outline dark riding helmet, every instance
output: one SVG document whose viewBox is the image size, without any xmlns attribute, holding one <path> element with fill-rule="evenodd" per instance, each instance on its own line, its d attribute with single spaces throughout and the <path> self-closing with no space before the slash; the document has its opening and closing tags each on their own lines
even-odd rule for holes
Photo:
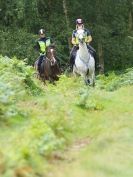
<svg viewBox="0 0 133 177">
<path fill-rule="evenodd" d="M 40 29 L 39 31 L 39 35 L 41 35 L 45 34 L 45 30 L 44 29 Z"/>
<path fill-rule="evenodd" d="M 83 24 L 83 20 L 79 18 L 80 19 L 76 19 L 76 24 Z"/>
</svg>

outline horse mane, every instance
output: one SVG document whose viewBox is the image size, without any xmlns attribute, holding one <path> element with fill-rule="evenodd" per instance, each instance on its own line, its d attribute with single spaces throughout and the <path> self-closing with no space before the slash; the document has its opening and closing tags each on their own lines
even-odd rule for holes
<svg viewBox="0 0 133 177">
<path fill-rule="evenodd" d="M 48 47 L 48 48 L 52 48 L 55 49 L 55 44 L 53 43 L 54 44 L 50 44 Z"/>
</svg>

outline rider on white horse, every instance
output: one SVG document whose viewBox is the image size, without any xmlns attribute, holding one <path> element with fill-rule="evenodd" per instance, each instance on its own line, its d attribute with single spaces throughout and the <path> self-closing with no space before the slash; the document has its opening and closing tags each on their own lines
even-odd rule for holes
<svg viewBox="0 0 133 177">
<path fill-rule="evenodd" d="M 79 47 L 78 48 L 79 42 L 77 36 L 77 30 L 82 29 L 84 29 L 86 34 L 85 41 L 87 45 L 87 47 L 89 51 L 93 56 L 95 58 L 96 53 L 95 49 L 91 46 L 90 45 L 91 40 L 92 42 L 92 37 L 90 32 L 89 30 L 84 28 L 83 20 L 81 19 L 77 19 L 76 22 L 76 30 L 73 31 L 72 36 L 72 41 L 71 41 L 73 45 L 73 47 L 70 53 L 70 63 L 72 67 L 73 67 L 73 66 L 75 62 L 75 58 L 77 51 Z"/>
</svg>

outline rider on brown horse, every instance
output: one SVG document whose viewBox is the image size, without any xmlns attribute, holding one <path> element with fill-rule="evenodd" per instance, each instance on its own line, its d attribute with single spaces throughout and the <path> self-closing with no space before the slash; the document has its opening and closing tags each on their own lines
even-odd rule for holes
<svg viewBox="0 0 133 177">
<path fill-rule="evenodd" d="M 51 44 L 51 39 L 45 36 L 45 30 L 44 29 L 40 29 L 39 32 L 39 37 L 40 37 L 37 41 L 35 47 L 36 50 L 40 52 L 40 55 L 38 61 L 38 71 L 40 75 L 41 73 L 41 64 L 44 58 L 45 60 L 46 56 L 46 47 L 50 46 Z"/>
</svg>

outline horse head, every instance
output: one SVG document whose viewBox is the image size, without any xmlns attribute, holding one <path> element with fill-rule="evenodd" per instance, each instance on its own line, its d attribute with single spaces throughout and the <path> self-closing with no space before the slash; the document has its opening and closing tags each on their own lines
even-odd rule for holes
<svg viewBox="0 0 133 177">
<path fill-rule="evenodd" d="M 55 65 L 57 61 L 56 60 L 56 55 L 55 46 L 53 45 L 49 45 L 51 46 L 47 47 L 46 53 L 46 57 L 50 60 L 51 64 L 51 65 Z"/>
<path fill-rule="evenodd" d="M 53 45 L 49 45 L 51 46 L 47 47 L 46 52 L 46 58 L 42 64 L 43 69 L 44 67 L 43 73 L 44 71 L 43 76 L 44 81 L 47 80 L 48 80 L 53 83 L 55 83 L 53 82 L 59 79 L 58 75 L 60 75 L 60 69 L 58 65 L 58 63 L 56 59 L 56 53 L 55 46 Z"/>
<path fill-rule="evenodd" d="M 83 29 L 79 29 L 78 31 L 77 29 L 77 34 L 76 34 L 79 42 L 82 43 L 86 42 L 85 41 L 86 33 L 85 35 L 85 30 Z"/>
</svg>

